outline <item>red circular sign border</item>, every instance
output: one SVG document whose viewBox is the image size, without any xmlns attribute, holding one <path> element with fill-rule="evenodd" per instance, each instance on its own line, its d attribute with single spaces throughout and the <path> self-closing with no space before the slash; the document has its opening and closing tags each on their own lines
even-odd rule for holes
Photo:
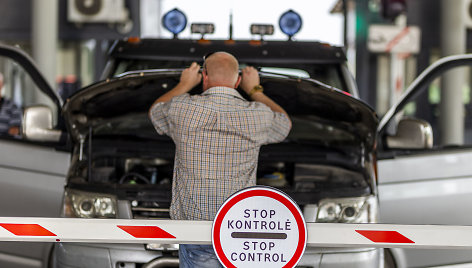
<svg viewBox="0 0 472 268">
<path fill-rule="evenodd" d="M 228 268 L 237 268 L 228 259 L 225 255 L 222 248 L 218 230 L 220 230 L 223 219 L 230 208 L 238 202 L 247 198 L 257 196 L 263 196 L 275 199 L 285 205 L 290 211 L 294 217 L 297 223 L 299 231 L 299 242 L 296 250 L 290 261 L 283 268 L 294 267 L 299 262 L 306 246 L 306 238 L 307 236 L 306 225 L 300 211 L 289 198 L 284 195 L 279 190 L 268 187 L 263 187 L 255 186 L 236 193 L 227 200 L 225 202 L 220 208 L 214 220 L 212 231 L 212 243 L 217 256 L 223 264 Z"/>
</svg>

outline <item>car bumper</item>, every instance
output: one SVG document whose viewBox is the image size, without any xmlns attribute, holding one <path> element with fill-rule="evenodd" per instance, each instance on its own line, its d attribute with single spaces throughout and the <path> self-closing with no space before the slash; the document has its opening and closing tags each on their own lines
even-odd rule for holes
<svg viewBox="0 0 472 268">
<path fill-rule="evenodd" d="M 178 267 L 178 255 L 177 250 L 168 249 L 164 250 L 146 250 L 146 246 L 141 244 L 90 244 L 68 243 L 57 243 L 55 249 L 55 267 L 66 268 L 86 267 L 135 268 L 136 266 L 149 268 L 170 267 Z M 382 255 L 383 251 L 381 249 L 363 248 L 359 249 L 355 248 L 311 248 L 307 247 L 304 255 L 298 265 L 298 267 L 315 268 L 321 267 L 325 268 L 338 267 L 351 267 L 374 268 L 383 267 L 382 262 Z"/>
<path fill-rule="evenodd" d="M 339 268 L 343 267 L 358 268 L 383 268 L 383 249 L 365 248 L 313 248 L 307 247 L 304 254 L 297 267 L 310 267 L 316 268 L 320 267 L 327 268 Z"/>
<path fill-rule="evenodd" d="M 149 264 L 146 268 L 169 267 L 178 267 L 178 250 L 168 251 L 164 251 L 146 250 L 144 244 L 91 244 L 69 243 L 58 243 L 55 245 L 54 258 L 54 267 L 59 268 L 99 267 L 104 268 L 134 268 L 138 265 Z M 161 261 L 156 260 L 160 257 Z"/>
</svg>

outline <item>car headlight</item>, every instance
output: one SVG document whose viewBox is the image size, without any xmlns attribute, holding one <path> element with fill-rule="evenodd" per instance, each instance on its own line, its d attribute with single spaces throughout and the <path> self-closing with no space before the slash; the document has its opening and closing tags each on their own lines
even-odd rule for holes
<svg viewBox="0 0 472 268">
<path fill-rule="evenodd" d="M 66 217 L 94 218 L 116 218 L 116 210 L 117 204 L 116 197 L 112 195 L 103 194 L 72 190 L 66 190 L 64 195 L 63 210 L 63 216 Z"/>
<path fill-rule="evenodd" d="M 353 223 L 375 223 L 378 219 L 378 208 L 377 199 L 373 196 L 367 196 L 369 197 L 349 198 L 324 199 L 319 202 L 318 210 L 316 215 L 316 222 L 330 222 Z"/>
</svg>

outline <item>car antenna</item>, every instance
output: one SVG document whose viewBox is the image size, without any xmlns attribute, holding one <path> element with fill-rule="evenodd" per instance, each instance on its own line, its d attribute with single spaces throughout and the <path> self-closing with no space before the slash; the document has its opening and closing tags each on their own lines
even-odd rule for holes
<svg viewBox="0 0 472 268">
<path fill-rule="evenodd" d="M 233 31 L 233 18 L 232 9 L 230 9 L 230 16 L 229 21 L 230 19 L 229 28 L 229 40 L 234 40 L 232 39 Z"/>
<path fill-rule="evenodd" d="M 233 33 L 233 18 L 232 9 L 230 9 L 229 26 L 229 36 L 228 40 L 225 40 L 225 44 L 232 45 L 236 42 L 232 39 Z"/>
</svg>

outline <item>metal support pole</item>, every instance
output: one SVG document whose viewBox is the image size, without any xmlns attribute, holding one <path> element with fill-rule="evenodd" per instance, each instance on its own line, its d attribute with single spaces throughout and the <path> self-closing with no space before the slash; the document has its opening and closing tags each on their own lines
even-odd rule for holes
<svg viewBox="0 0 472 268">
<path fill-rule="evenodd" d="M 356 8 L 356 4 L 354 0 L 346 0 L 346 6 L 344 6 L 346 13 L 345 17 L 346 23 L 346 42 L 344 45 L 347 51 L 346 52 L 348 60 L 348 65 L 354 76 L 356 75 Z"/>
<path fill-rule="evenodd" d="M 405 60 L 400 56 L 402 54 L 391 51 L 390 54 L 390 100 L 389 107 L 393 106 L 398 101 L 400 97 L 403 92 L 404 87 L 405 65 Z M 407 19 L 406 15 L 402 14 L 397 17 L 394 24 L 403 28 L 407 27 Z"/>
<path fill-rule="evenodd" d="M 389 107 L 390 107 L 397 102 L 398 98 L 397 87 L 398 72 L 399 68 L 398 54 L 396 53 L 390 53 L 390 84 L 389 82 L 390 90 L 389 99 L 390 99 L 389 103 Z"/>
<path fill-rule="evenodd" d="M 58 0 L 42 0 L 38 1 L 32 1 L 32 39 L 33 57 L 35 60 L 46 79 L 51 85 L 54 85 L 56 74 L 56 58 L 58 34 Z"/>
<path fill-rule="evenodd" d="M 348 28 L 348 13 L 347 0 L 342 0 L 343 12 L 343 45 L 344 47 L 348 47 L 348 34 L 347 36 Z"/>
<path fill-rule="evenodd" d="M 140 0 L 140 5 L 141 27 L 141 35 L 145 37 L 161 37 L 162 33 L 161 21 L 162 19 L 162 5 L 161 0 Z"/>
<path fill-rule="evenodd" d="M 462 100 L 462 91 L 465 79 L 465 74 L 463 69 L 456 69 L 445 74 L 441 82 L 441 92 L 440 115 L 439 121 L 441 134 L 441 144 L 444 145 L 452 144 L 457 145 L 463 144 L 464 138 L 464 106 Z M 441 0 L 441 42 L 442 56 L 446 56 L 451 55 L 465 53 L 466 38 L 466 34 L 462 9 L 463 5 L 462 0 L 453 1 L 447 0 Z"/>
<path fill-rule="evenodd" d="M 49 84 L 55 89 L 56 67 L 58 31 L 58 0 L 34 0 L 32 3 L 32 46 L 33 56 L 41 72 Z M 55 105 L 52 102 L 45 94 L 39 94 L 39 91 L 34 91 L 35 97 L 36 103 L 40 103 L 49 106 L 54 114 L 53 118 L 56 120 L 58 112 Z"/>
</svg>

